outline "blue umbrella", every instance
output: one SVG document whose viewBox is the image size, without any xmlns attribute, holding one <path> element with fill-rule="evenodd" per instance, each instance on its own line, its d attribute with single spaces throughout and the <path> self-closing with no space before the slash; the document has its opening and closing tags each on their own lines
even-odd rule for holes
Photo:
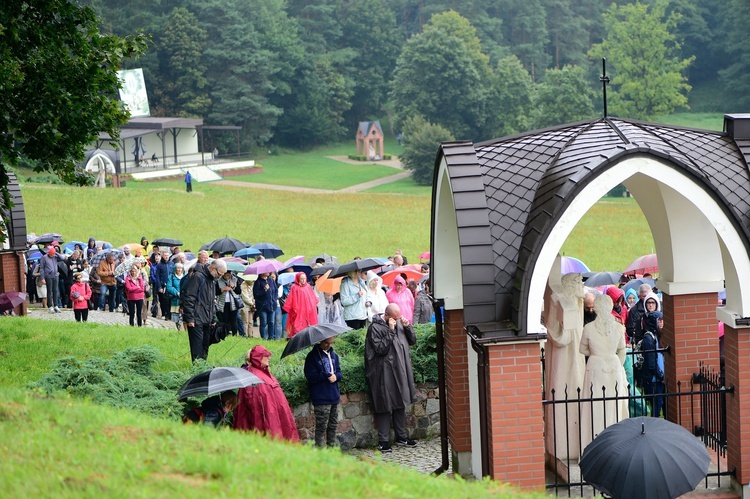
<svg viewBox="0 0 750 499">
<path fill-rule="evenodd" d="M 79 245 L 82 249 L 82 250 L 86 250 L 87 244 L 79 241 L 72 241 L 68 243 L 67 243 L 62 247 L 65 254 L 72 254 L 75 249 L 75 244 Z"/>
<path fill-rule="evenodd" d="M 43 256 L 41 252 L 37 250 L 28 252 L 27 253 L 26 259 L 29 261 L 37 260 L 41 258 Z"/>
<path fill-rule="evenodd" d="M 279 247 L 270 243 L 258 243 L 250 246 L 260 251 L 262 255 L 266 258 L 276 258 L 285 253 Z"/>
<path fill-rule="evenodd" d="M 236 257 L 245 258 L 251 256 L 256 256 L 261 254 L 261 251 L 257 249 L 250 247 L 246 248 L 244 248 L 237 251 L 232 255 Z"/>
</svg>

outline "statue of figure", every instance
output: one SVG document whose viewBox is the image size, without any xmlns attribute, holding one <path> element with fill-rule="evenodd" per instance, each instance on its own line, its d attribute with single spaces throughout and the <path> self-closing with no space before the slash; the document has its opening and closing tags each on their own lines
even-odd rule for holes
<svg viewBox="0 0 750 499">
<path fill-rule="evenodd" d="M 545 325 L 547 329 L 547 339 L 545 350 L 546 400 L 553 400 L 578 399 L 578 389 L 582 389 L 585 366 L 585 357 L 578 351 L 583 329 L 583 308 L 584 288 L 580 273 L 566 274 L 556 283 L 554 270 L 548 282 L 548 289 L 545 299 Z M 580 455 L 578 413 L 574 407 L 566 404 L 552 404 L 545 407 L 545 431 L 547 452 L 556 455 L 559 460 L 578 459 Z"/>
<path fill-rule="evenodd" d="M 101 158 L 97 158 L 98 170 L 96 181 L 94 186 L 97 187 L 106 188 L 106 166 Z"/>
<path fill-rule="evenodd" d="M 594 303 L 596 319 L 584 327 L 580 345 L 580 353 L 588 357 L 583 384 L 582 399 L 624 397 L 629 396 L 627 379 L 624 366 L 626 351 L 625 336 L 625 327 L 616 321 L 612 313 L 613 303 L 610 297 L 606 294 L 596 296 Z M 590 401 L 581 404 L 581 448 L 583 449 L 603 430 L 608 426 L 629 417 L 628 398 L 620 400 Z"/>
<path fill-rule="evenodd" d="M 371 141 L 369 144 L 369 150 L 368 159 L 374 159 L 376 155 L 375 149 L 373 144 Z"/>
</svg>

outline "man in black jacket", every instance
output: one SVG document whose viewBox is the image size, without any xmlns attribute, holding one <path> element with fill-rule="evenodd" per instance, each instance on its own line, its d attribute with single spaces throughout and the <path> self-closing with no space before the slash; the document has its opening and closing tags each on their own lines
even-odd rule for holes
<svg viewBox="0 0 750 499">
<path fill-rule="evenodd" d="M 192 276 L 183 278 L 189 280 L 185 285 L 182 300 L 182 307 L 183 321 L 187 326 L 192 360 L 199 358 L 206 359 L 210 344 L 209 329 L 214 320 L 216 310 L 215 297 L 215 281 L 226 272 L 226 263 L 222 260 L 215 260 L 206 266 L 198 264 Z"/>
</svg>

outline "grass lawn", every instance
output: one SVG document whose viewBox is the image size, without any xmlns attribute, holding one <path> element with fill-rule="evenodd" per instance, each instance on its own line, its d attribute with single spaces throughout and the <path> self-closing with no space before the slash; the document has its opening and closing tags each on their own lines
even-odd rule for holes
<svg viewBox="0 0 750 499">
<path fill-rule="evenodd" d="M 338 256 L 344 262 L 356 256 L 388 256 L 400 248 L 410 260 L 416 262 L 419 254 L 429 249 L 430 225 L 430 197 L 378 194 L 302 194 L 291 192 L 223 186 L 211 183 L 196 184 L 192 194 L 187 194 L 181 181 L 155 183 L 135 183 L 123 189 L 97 189 L 27 184 L 22 187 L 28 230 L 36 233 L 55 232 L 63 234 L 66 240 L 86 241 L 92 235 L 117 245 L 139 241 L 143 235 L 152 240 L 158 237 L 172 237 L 182 239 L 186 248 L 196 251 L 203 244 L 226 235 L 251 243 L 270 242 L 280 246 L 288 257 L 301 254 L 309 257 L 324 252 Z"/>
<path fill-rule="evenodd" d="M 723 113 L 697 113 L 685 112 L 683 113 L 676 113 L 671 115 L 661 116 L 657 117 L 656 121 L 666 124 L 680 126 L 710 130 L 723 131 Z"/>
<path fill-rule="evenodd" d="M 186 335 L 168 331 L 6 317 L 0 323 L 0 440 L 4 456 L 0 482 L 5 497 L 168 497 L 243 496 L 249 491 L 256 497 L 360 497 L 370 495 L 380 497 L 484 497 L 492 494 L 504 497 L 528 497 L 503 485 L 428 477 L 393 465 L 385 465 L 378 459 L 358 459 L 335 451 L 319 450 L 306 445 L 285 444 L 252 434 L 215 430 L 201 426 L 186 426 L 171 420 L 154 418 L 126 409 L 119 410 L 61 394 L 51 397 L 25 387 L 48 370 L 53 360 L 65 356 L 106 358 L 128 347 L 150 343 L 168 359 L 156 368 L 160 371 L 188 371 L 189 363 Z M 234 365 L 250 343 L 246 340 L 232 338 L 212 347 L 208 360 L 215 364 Z M 273 342 L 263 342 L 277 354 L 283 346 Z"/>
</svg>

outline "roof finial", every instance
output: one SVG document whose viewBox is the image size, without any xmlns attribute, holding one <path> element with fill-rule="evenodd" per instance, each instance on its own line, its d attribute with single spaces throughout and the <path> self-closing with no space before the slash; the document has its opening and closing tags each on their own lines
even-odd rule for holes
<svg viewBox="0 0 750 499">
<path fill-rule="evenodd" d="M 610 81 L 610 77 L 606 73 L 606 59 L 602 56 L 602 74 L 599 79 L 602 83 L 603 91 L 603 105 L 604 117 L 606 118 L 608 114 L 607 105 L 607 94 L 606 89 L 607 85 Z"/>
</svg>

